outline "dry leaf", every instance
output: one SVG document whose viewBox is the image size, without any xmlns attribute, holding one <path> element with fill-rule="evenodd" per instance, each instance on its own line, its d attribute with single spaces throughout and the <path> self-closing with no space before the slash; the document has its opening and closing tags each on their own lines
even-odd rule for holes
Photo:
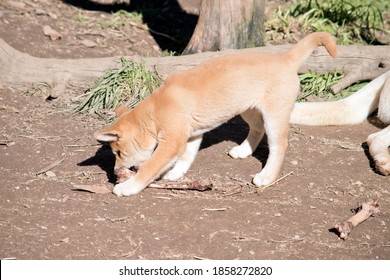
<svg viewBox="0 0 390 280">
<path fill-rule="evenodd" d="M 50 25 L 46 25 L 43 27 L 43 31 L 44 35 L 49 36 L 52 41 L 59 40 L 60 40 L 62 36 L 61 35 L 61 34 L 49 26 Z"/>
<path fill-rule="evenodd" d="M 80 191 L 87 191 L 92 193 L 103 194 L 112 193 L 112 191 L 106 187 L 105 186 L 97 185 L 74 185 L 73 188 L 73 190 Z"/>
</svg>

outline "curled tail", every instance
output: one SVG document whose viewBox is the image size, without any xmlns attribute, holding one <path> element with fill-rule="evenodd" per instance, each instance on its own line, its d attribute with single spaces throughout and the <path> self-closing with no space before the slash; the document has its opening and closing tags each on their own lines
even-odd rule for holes
<svg viewBox="0 0 390 280">
<path fill-rule="evenodd" d="M 335 38 L 330 34 L 326 32 L 317 32 L 309 35 L 296 44 L 292 49 L 287 52 L 287 56 L 289 57 L 293 64 L 295 64 L 298 70 L 303 63 L 311 54 L 315 48 L 321 45 L 325 47 L 330 55 L 334 58 L 336 57 L 337 50 Z"/>
</svg>

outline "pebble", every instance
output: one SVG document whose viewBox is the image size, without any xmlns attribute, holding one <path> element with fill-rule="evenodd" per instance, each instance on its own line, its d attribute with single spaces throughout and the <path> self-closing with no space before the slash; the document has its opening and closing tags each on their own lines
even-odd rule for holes
<svg viewBox="0 0 390 280">
<path fill-rule="evenodd" d="M 44 174 L 48 177 L 56 177 L 56 174 L 52 171 L 48 170 L 50 171 L 48 171 Z"/>
<path fill-rule="evenodd" d="M 87 39 L 85 39 L 81 41 L 81 44 L 88 48 L 93 48 L 97 46 L 97 45 L 94 41 Z"/>
</svg>

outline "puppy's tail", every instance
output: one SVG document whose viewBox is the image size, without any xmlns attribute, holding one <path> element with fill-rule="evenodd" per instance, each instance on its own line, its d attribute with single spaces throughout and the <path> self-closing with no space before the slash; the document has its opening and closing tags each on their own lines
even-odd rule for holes
<svg viewBox="0 0 390 280">
<path fill-rule="evenodd" d="M 330 55 L 334 58 L 336 57 L 337 50 L 335 38 L 330 34 L 326 32 L 317 32 L 309 35 L 296 44 L 291 50 L 286 53 L 293 65 L 297 66 L 297 70 L 312 53 L 315 48 L 321 45 L 325 47 Z"/>
</svg>

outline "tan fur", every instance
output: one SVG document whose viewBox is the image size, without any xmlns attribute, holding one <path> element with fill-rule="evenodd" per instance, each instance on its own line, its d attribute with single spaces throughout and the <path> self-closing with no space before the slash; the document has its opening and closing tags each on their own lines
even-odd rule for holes
<svg viewBox="0 0 390 280">
<path fill-rule="evenodd" d="M 279 54 L 268 54 L 252 52 L 242 52 L 210 60 L 189 70 L 175 74 L 169 77 L 162 86 L 130 112 L 124 113 L 122 109 L 118 110 L 120 116 L 116 123 L 107 129 L 94 135 L 98 140 L 109 142 L 116 157 L 115 170 L 137 166 L 139 170 L 134 178 L 115 186 L 114 193 L 121 197 L 139 192 L 160 175 L 167 179 L 177 179 L 184 175 L 194 159 L 200 144 L 202 134 L 220 125 L 240 113 L 250 126 L 249 136 L 242 144 L 232 149 L 229 154 L 235 158 L 247 157 L 252 153 L 266 132 L 270 149 L 268 160 L 262 171 L 255 176 L 254 183 L 258 186 L 267 185 L 276 179 L 280 171 L 288 144 L 289 118 L 299 91 L 298 68 L 317 46 L 324 45 L 330 54 L 335 57 L 336 47 L 334 38 L 327 33 L 322 32 L 309 35 L 288 52 Z M 174 164 L 173 169 L 169 169 Z"/>
</svg>

